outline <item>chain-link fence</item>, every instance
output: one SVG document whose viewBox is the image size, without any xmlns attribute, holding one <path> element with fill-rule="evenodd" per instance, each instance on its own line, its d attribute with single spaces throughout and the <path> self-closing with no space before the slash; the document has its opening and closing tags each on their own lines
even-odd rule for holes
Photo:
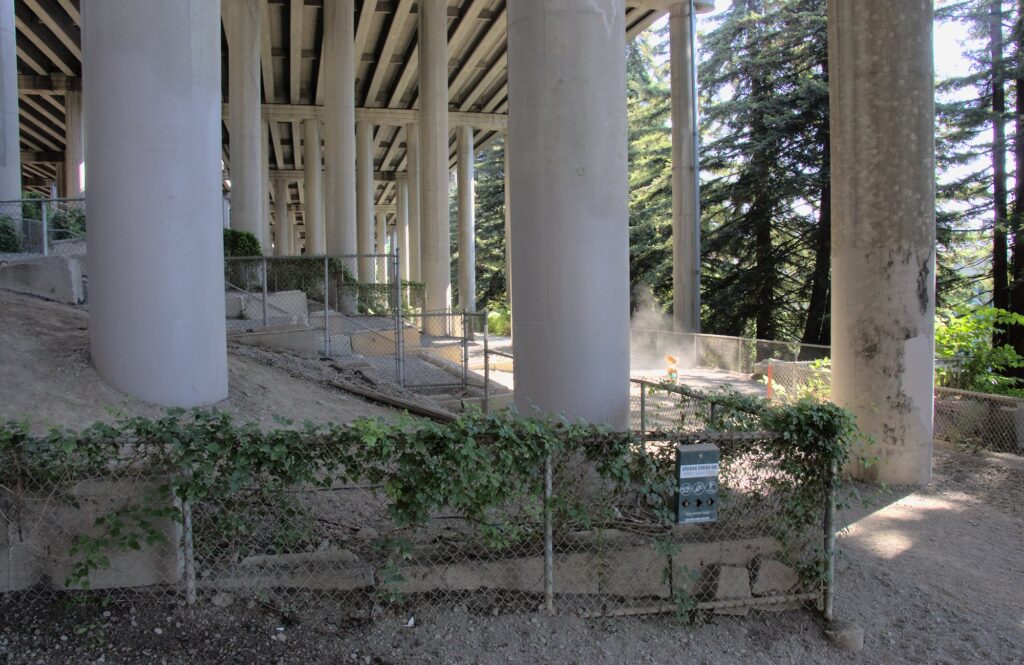
<svg viewBox="0 0 1024 665">
<path fill-rule="evenodd" d="M 0 202 L 0 256 L 7 259 L 46 256 L 84 257 L 86 253 L 86 215 L 84 199 L 56 199 L 33 198 L 20 200 Z"/>
<path fill-rule="evenodd" d="M 647 433 L 646 439 L 587 430 L 551 440 L 538 425 L 512 418 L 487 419 L 483 416 L 416 434 L 409 426 L 376 440 L 384 425 L 370 422 L 348 428 L 260 433 L 248 428 L 228 436 L 217 417 L 195 425 L 133 423 L 149 441 L 123 440 L 109 430 L 94 430 L 65 447 L 58 436 L 3 446 L 6 466 L 0 484 L 1 590 L 21 608 L 83 594 L 211 602 L 221 605 L 248 598 L 293 611 L 312 601 L 329 601 L 368 615 L 383 605 L 462 604 L 491 613 L 543 610 L 588 616 L 672 612 L 690 620 L 708 611 L 742 615 L 751 609 L 783 609 L 821 602 L 831 553 L 823 528 L 831 506 L 828 493 L 802 484 L 780 461 L 776 435 L 764 432 Z M 716 450 L 711 482 L 694 489 L 676 455 L 709 448 Z M 682 515 L 699 499 L 714 503 L 714 518 L 689 525 Z"/>
<path fill-rule="evenodd" d="M 935 402 L 934 437 L 941 441 L 973 448 L 1024 455 L 1024 399 L 939 387 L 935 388 Z"/>
<path fill-rule="evenodd" d="M 784 342 L 725 336 L 642 329 L 632 329 L 631 334 L 631 366 L 634 371 L 671 371 L 675 369 L 712 369 L 744 374 L 763 374 L 768 361 L 809 362 L 829 358 L 829 347 L 792 342 Z"/>
</svg>

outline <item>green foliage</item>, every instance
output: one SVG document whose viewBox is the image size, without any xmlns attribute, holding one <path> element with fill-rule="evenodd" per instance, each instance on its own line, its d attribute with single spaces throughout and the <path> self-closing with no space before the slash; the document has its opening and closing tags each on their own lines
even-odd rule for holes
<svg viewBox="0 0 1024 665">
<path fill-rule="evenodd" d="M 60 208 L 49 217 L 48 222 L 49 226 L 52 230 L 56 239 L 64 239 L 74 237 L 84 238 L 86 234 L 86 216 L 85 209 L 80 207 L 71 207 L 67 208 Z"/>
<path fill-rule="evenodd" d="M 491 335 L 502 336 L 507 336 L 511 335 L 511 313 L 509 308 L 507 302 L 498 300 L 491 303 L 487 312 L 488 330 Z"/>
<path fill-rule="evenodd" d="M 0 253 L 17 253 L 22 251 L 22 241 L 20 235 L 15 227 L 13 220 L 8 215 L 0 215 Z"/>
<path fill-rule="evenodd" d="M 190 506 L 193 514 L 195 552 L 200 558 L 255 535 L 272 553 L 307 550 L 316 545 L 314 517 L 295 498 L 297 490 L 334 487 L 351 482 L 381 487 L 393 531 L 376 544 L 383 556 L 381 597 L 390 597 L 413 550 L 405 535 L 438 514 L 457 515 L 476 527 L 480 547 L 496 552 L 538 541 L 542 530 L 544 467 L 549 459 L 560 482 L 550 505 L 557 533 L 614 520 L 615 505 L 639 505 L 664 529 L 673 523 L 674 471 L 672 446 L 650 448 L 635 436 L 585 424 L 472 413 L 446 425 L 407 417 L 393 422 L 367 418 L 345 425 L 281 422 L 284 428 L 265 431 L 253 424 L 235 424 L 227 414 L 204 410 L 171 410 L 161 419 L 118 417 L 112 425 L 99 423 L 79 432 L 55 429 L 42 436 L 33 435 L 25 423 L 0 422 L 0 485 L 14 492 L 48 492 L 57 501 L 75 502 L 61 489 L 82 478 L 144 478 L 144 492 L 97 519 L 88 535 L 78 535 L 70 549 L 75 561 L 67 584 L 87 588 L 91 572 L 109 566 L 111 552 L 138 549 L 164 540 L 167 520 L 183 520 L 180 505 Z M 717 406 L 707 425 L 735 429 L 769 429 L 779 435 L 755 443 L 758 463 L 774 468 L 773 486 L 785 499 L 770 519 L 786 522 L 786 532 L 811 526 L 819 519 L 823 496 L 833 478 L 831 470 L 844 463 L 856 431 L 850 414 L 830 404 L 805 401 L 783 407 L 739 395 L 708 396 L 687 391 L 685 397 L 706 399 Z M 580 490 L 598 478 L 602 488 L 598 506 Z M 677 597 L 683 612 L 694 599 Z"/>
<path fill-rule="evenodd" d="M 954 311 L 942 311 L 936 316 L 935 344 L 936 355 L 939 359 L 936 368 L 936 382 L 939 386 L 989 393 L 1005 393 L 1017 385 L 1018 379 L 1006 375 L 1009 370 L 1024 367 L 1024 359 L 1008 344 L 994 345 L 992 341 L 996 333 L 1003 332 L 1010 326 L 1024 325 L 1024 315 L 990 307 L 969 307 Z"/>
<path fill-rule="evenodd" d="M 245 257 L 262 256 L 262 251 L 261 246 L 259 241 L 253 233 L 224 228 L 223 233 L 224 257 Z"/>
</svg>

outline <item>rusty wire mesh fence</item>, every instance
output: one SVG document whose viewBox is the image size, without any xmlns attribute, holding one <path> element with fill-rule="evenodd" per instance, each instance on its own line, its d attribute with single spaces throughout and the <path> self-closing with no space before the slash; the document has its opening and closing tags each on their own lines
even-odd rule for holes
<svg viewBox="0 0 1024 665">
<path fill-rule="evenodd" d="M 288 430 L 261 435 L 245 429 L 229 451 L 215 419 L 193 427 L 164 422 L 159 430 L 134 420 L 131 426 L 151 438 L 143 443 L 102 428 L 77 436 L 78 445 L 61 445 L 69 439 L 8 435 L 0 492 L 0 589 L 8 606 L 23 607 L 78 597 L 115 600 L 124 596 L 221 604 L 250 599 L 294 612 L 312 602 L 343 603 L 352 613 L 370 615 L 381 608 L 460 603 L 490 613 L 543 611 L 588 616 L 672 612 L 690 621 L 704 612 L 743 614 L 752 609 L 788 609 L 821 602 L 829 552 L 822 531 L 829 497 L 812 495 L 814 509 L 807 511 L 807 490 L 779 464 L 771 433 L 677 432 L 644 431 L 639 438 L 588 430 L 585 438 L 539 445 L 545 435 L 528 421 L 475 416 L 411 445 L 390 447 L 375 438 L 383 425 L 369 422 L 348 429 Z M 703 496 L 718 499 L 717 520 L 708 524 L 679 526 L 674 511 L 680 488 L 675 450 L 698 443 L 716 443 L 721 454 L 717 485 Z M 429 490 L 441 483 L 453 494 L 421 515 L 416 506 L 430 506 Z M 500 497 L 478 510 L 467 509 L 489 488 L 501 488 Z M 457 477 L 466 467 L 448 464 L 455 459 L 474 468 L 474 483 L 461 485 Z M 191 446 L 186 454 L 171 454 L 181 440 Z"/>
<path fill-rule="evenodd" d="M 1024 399 L 959 390 L 950 388 L 935 387 L 934 439 L 971 448 L 1024 455 Z"/>
</svg>

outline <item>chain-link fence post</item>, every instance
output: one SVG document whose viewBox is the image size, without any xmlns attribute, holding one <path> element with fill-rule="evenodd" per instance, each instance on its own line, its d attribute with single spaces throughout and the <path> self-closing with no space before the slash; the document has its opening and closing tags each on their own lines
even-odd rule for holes
<svg viewBox="0 0 1024 665">
<path fill-rule="evenodd" d="M 42 237 L 42 252 L 44 256 L 49 256 L 49 240 L 48 207 L 48 202 L 44 199 L 41 203 L 41 215 Z"/>
<path fill-rule="evenodd" d="M 646 434 L 647 430 L 646 423 L 646 383 L 642 380 L 639 381 L 640 391 L 640 431 L 641 441 L 645 443 L 646 441 Z"/>
<path fill-rule="evenodd" d="M 822 594 L 822 615 L 828 621 L 833 620 L 833 610 L 835 575 L 835 498 L 837 472 L 837 466 L 833 460 L 829 468 L 825 494 L 824 527 L 824 545 L 825 567 Z"/>
<path fill-rule="evenodd" d="M 553 545 L 553 479 L 552 456 L 549 450 L 545 458 L 544 503 L 545 539 L 544 569 L 545 573 L 545 605 L 548 615 L 555 615 L 554 600 L 554 568 Z"/>
<path fill-rule="evenodd" d="M 489 365 L 489 327 L 487 314 L 485 310 L 483 322 L 483 334 L 484 378 L 483 411 L 484 415 L 489 413 L 489 376 L 490 372 Z"/>
<path fill-rule="evenodd" d="M 194 605 L 197 599 L 195 557 L 194 548 L 192 511 L 190 502 L 186 499 L 182 501 L 181 509 L 183 519 L 182 523 L 183 537 L 183 574 L 185 586 L 185 595 L 187 604 Z"/>
<path fill-rule="evenodd" d="M 395 318 L 396 372 L 396 379 L 399 385 L 404 387 L 405 383 L 404 370 L 404 331 L 402 292 L 402 287 L 400 275 L 400 248 L 395 245 L 391 259 L 392 265 L 391 276 L 394 286 L 395 297 L 394 302 L 395 310 L 394 314 Z"/>
<path fill-rule="evenodd" d="M 262 271 L 261 279 L 262 285 L 262 324 L 265 328 L 268 324 L 268 274 L 266 257 L 262 257 L 261 261 Z"/>
<path fill-rule="evenodd" d="M 323 268 L 324 286 L 323 290 L 324 338 L 324 353 L 325 357 L 329 357 L 331 353 L 330 328 L 329 325 L 329 313 L 330 309 L 329 304 L 329 283 L 330 279 L 329 262 L 329 258 L 325 255 L 323 258 Z"/>
<path fill-rule="evenodd" d="M 468 325 L 468 319 L 467 312 L 463 311 L 461 315 L 462 321 L 462 391 L 467 390 L 468 384 L 469 351 L 468 347 L 470 336 Z"/>
</svg>

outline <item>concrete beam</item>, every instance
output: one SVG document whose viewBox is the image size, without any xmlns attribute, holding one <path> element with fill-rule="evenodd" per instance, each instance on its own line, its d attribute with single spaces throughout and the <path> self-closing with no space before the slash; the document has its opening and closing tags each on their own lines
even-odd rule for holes
<svg viewBox="0 0 1024 665">
<path fill-rule="evenodd" d="M 360 107 L 355 109 L 356 122 L 369 122 L 375 125 L 400 126 L 418 122 L 419 112 L 415 109 L 373 108 Z M 262 104 L 263 120 L 279 122 L 291 122 L 314 118 L 322 120 L 325 116 L 324 107 L 316 105 L 286 104 Z M 467 126 L 486 131 L 505 131 L 508 126 L 508 114 L 452 111 L 448 114 L 450 126 Z M 230 104 L 224 102 L 223 107 L 224 117 L 228 116 Z"/>
<path fill-rule="evenodd" d="M 46 150 L 41 150 L 37 151 L 21 151 L 21 160 L 23 164 L 28 163 L 56 163 L 63 162 L 65 155 L 64 151 Z"/>
<path fill-rule="evenodd" d="M 18 88 L 20 94 L 62 94 L 68 91 L 82 91 L 81 78 L 57 74 L 48 76 L 24 75 L 18 75 Z"/>
</svg>

